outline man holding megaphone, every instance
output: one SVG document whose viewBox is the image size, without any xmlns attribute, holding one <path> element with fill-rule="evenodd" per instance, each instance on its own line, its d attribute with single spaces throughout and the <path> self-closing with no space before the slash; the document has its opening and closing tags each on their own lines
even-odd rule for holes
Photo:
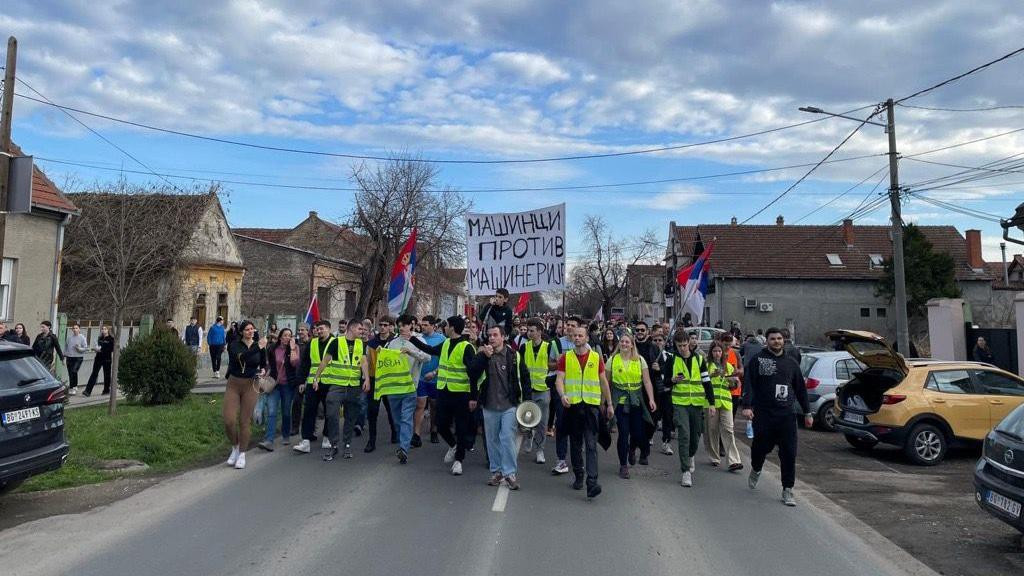
<svg viewBox="0 0 1024 576">
<path fill-rule="evenodd" d="M 522 401 L 531 399 L 530 375 L 525 364 L 521 362 L 517 353 L 507 344 L 503 325 L 494 325 L 487 329 L 487 344 L 482 346 L 468 367 L 471 386 L 471 397 L 479 402 L 483 409 L 484 427 L 491 477 L 487 484 L 497 486 L 504 482 L 510 490 L 519 490 L 517 459 L 518 453 L 516 445 L 517 429 L 516 408 Z"/>
</svg>

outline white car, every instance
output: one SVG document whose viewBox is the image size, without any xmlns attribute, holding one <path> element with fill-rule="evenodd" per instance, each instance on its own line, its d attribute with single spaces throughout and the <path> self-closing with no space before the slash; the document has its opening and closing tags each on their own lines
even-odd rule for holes
<svg viewBox="0 0 1024 576">
<path fill-rule="evenodd" d="M 836 416 L 834 402 L 838 386 L 846 382 L 857 372 L 862 371 L 865 367 L 846 351 L 837 351 L 833 352 L 815 352 L 802 354 L 801 368 L 806 384 L 811 411 L 815 415 L 815 424 L 820 428 L 827 431 L 835 431 Z"/>
</svg>

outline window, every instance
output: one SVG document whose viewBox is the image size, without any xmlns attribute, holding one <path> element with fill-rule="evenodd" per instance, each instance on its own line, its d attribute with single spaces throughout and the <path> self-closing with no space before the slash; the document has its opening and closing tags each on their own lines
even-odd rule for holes
<svg viewBox="0 0 1024 576">
<path fill-rule="evenodd" d="M 851 374 L 848 366 L 845 361 L 841 359 L 836 362 L 835 367 L 835 376 L 836 380 L 841 381 L 849 380 L 851 378 Z"/>
<path fill-rule="evenodd" d="M 861 307 L 863 308 L 860 308 L 860 317 L 870 317 L 870 308 L 865 307 Z"/>
<path fill-rule="evenodd" d="M 217 302 L 217 315 L 221 317 L 225 320 L 225 323 L 229 323 L 228 294 L 226 293 L 218 293 Z"/>
<path fill-rule="evenodd" d="M 876 308 L 876 317 L 881 318 L 885 318 L 887 315 L 887 309 L 885 308 Z"/>
<path fill-rule="evenodd" d="M 981 393 L 994 395 L 1011 396 L 1024 396 L 1024 383 L 1019 380 L 993 371 L 981 370 L 975 370 L 974 374 L 978 389 Z"/>
<path fill-rule="evenodd" d="M 832 266 L 843 266 L 843 263 L 839 255 L 834 253 L 827 253 L 826 256 L 831 267 Z"/>
<path fill-rule="evenodd" d="M 869 254 L 870 262 L 870 268 L 880 268 L 884 266 L 884 262 L 882 254 Z"/>
<path fill-rule="evenodd" d="M 1000 422 L 995 429 L 1002 432 L 1018 437 L 1024 437 L 1024 405 L 1021 405 Z"/>
<path fill-rule="evenodd" d="M 819 358 L 806 354 L 801 356 L 801 360 L 800 365 L 802 375 L 806 378 L 808 377 L 813 367 Z"/>
<path fill-rule="evenodd" d="M 6 357 L 0 364 L 0 390 L 9 389 L 14 390 L 23 382 L 43 380 L 52 378 L 50 372 L 28 351 L 22 355 Z"/>
<path fill-rule="evenodd" d="M 930 373 L 927 381 L 926 388 L 939 392 L 955 394 L 967 394 L 973 392 L 968 372 L 965 370 L 953 370 L 951 371 L 934 371 Z"/>
<path fill-rule="evenodd" d="M 13 279 L 14 259 L 7 258 L 3 258 L 2 263 L 2 273 L 0 273 L 0 318 L 5 319 L 12 319 L 13 313 L 11 305 L 11 297 L 13 285 Z"/>
</svg>

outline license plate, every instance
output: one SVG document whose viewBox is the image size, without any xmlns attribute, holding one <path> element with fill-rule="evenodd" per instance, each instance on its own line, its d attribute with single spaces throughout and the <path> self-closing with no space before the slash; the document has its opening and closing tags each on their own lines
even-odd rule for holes
<svg viewBox="0 0 1024 576">
<path fill-rule="evenodd" d="M 28 408 L 4 413 L 2 417 L 2 421 L 4 425 L 17 423 L 34 419 L 40 417 L 40 411 L 39 407 Z"/>
<path fill-rule="evenodd" d="M 988 491 L 986 498 L 987 503 L 1009 514 L 1015 518 L 1019 518 L 1021 513 L 1022 505 L 1019 503 L 993 491 Z"/>
<path fill-rule="evenodd" d="M 865 419 L 863 415 L 857 414 L 844 413 L 841 419 L 851 422 L 859 424 L 865 424 Z"/>
</svg>

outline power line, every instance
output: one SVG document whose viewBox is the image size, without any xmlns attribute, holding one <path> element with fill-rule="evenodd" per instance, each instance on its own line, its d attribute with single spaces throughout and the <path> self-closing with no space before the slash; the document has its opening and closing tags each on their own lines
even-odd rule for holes
<svg viewBox="0 0 1024 576">
<path fill-rule="evenodd" d="M 894 102 L 899 103 L 922 95 L 959 80 L 970 75 L 1024 52 L 1024 46 L 998 58 L 976 67 L 972 69 L 934 85 L 899 99 Z"/>
<path fill-rule="evenodd" d="M 793 222 L 793 224 L 797 224 L 812 215 L 822 210 L 837 201 L 863 184 L 888 168 L 888 164 L 881 167 L 873 173 L 856 184 L 837 195 L 827 202 L 805 214 Z M 875 187 L 875 190 L 888 175 L 886 173 Z"/>
<path fill-rule="evenodd" d="M 904 104 L 898 104 L 900 107 L 930 111 L 957 112 L 971 112 L 994 111 L 1012 109 L 1024 109 L 1024 105 L 1003 105 L 987 107 L 969 108 L 956 108 L 930 107 Z"/>
<path fill-rule="evenodd" d="M 1020 132 L 1024 132 L 1024 128 L 1018 128 L 1009 131 L 958 143 L 912 154 L 901 154 L 902 158 L 914 157 L 933 153 L 947 150 L 997 138 Z"/>
<path fill-rule="evenodd" d="M 912 192 L 909 196 L 923 201 L 934 206 L 964 215 L 994 223 L 1001 223 L 1003 219 L 1001 217 L 985 212 L 965 208 L 928 197 L 921 194 Z"/>
<path fill-rule="evenodd" d="M 989 162 L 979 167 L 961 167 L 965 169 L 953 173 L 912 183 L 906 187 L 920 191 L 925 190 L 927 185 L 932 188 L 940 188 L 952 185 L 994 178 L 1004 177 L 1010 175 L 996 170 L 985 171 L 999 166 L 1011 169 L 1024 165 L 1024 161 L 1014 159 L 1024 155 L 1022 152 Z M 909 158 L 914 161 L 925 162 L 918 159 Z"/>
<path fill-rule="evenodd" d="M 525 159 L 469 160 L 381 156 L 340 153 L 264 145 L 208 136 L 160 127 L 57 104 L 46 99 L 42 100 L 16 92 L 16 96 L 60 109 L 66 112 L 71 111 L 144 129 L 185 137 L 207 141 L 270 151 L 363 160 L 421 162 L 441 164 L 519 164 L 606 158 L 649 154 L 690 148 L 727 142 L 759 136 L 807 125 L 827 119 L 827 117 L 819 118 L 745 134 L 698 142 L 654 148 L 608 153 Z M 870 108 L 870 104 L 847 112 L 847 114 Z"/>
<path fill-rule="evenodd" d="M 970 171 L 977 171 L 992 172 L 1016 174 L 1024 174 L 1024 171 L 1009 169 L 988 168 L 982 167 L 973 167 L 956 164 L 933 161 L 918 159 L 920 158 L 906 158 L 912 161 L 934 165 L 966 169 Z"/>
<path fill-rule="evenodd" d="M 540 187 L 498 188 L 457 190 L 464 193 L 521 192 L 588 190 L 592 189 L 613 188 L 692 181 L 773 172 L 816 165 L 812 163 L 791 165 L 760 169 L 755 169 L 697 176 L 645 181 L 585 185 Z M 185 179 L 195 181 L 204 181 L 272 188 L 307 190 L 342 191 L 358 192 L 360 188 L 321 186 L 279 184 L 260 182 L 202 178 L 179 174 L 136 171 L 97 165 L 92 163 L 36 157 L 40 161 L 107 171 L 157 175 L 163 177 Z M 886 154 L 880 153 L 831 160 L 826 163 L 846 162 L 881 156 Z"/>
<path fill-rule="evenodd" d="M 816 164 L 806 173 L 783 192 L 742 222 L 739 224 L 745 224 L 765 211 L 780 200 L 813 173 L 817 168 L 823 164 L 848 141 L 864 126 L 867 121 L 877 114 L 880 109 L 875 109 L 877 110 L 866 118 L 855 128 L 820 161 Z"/>
</svg>

